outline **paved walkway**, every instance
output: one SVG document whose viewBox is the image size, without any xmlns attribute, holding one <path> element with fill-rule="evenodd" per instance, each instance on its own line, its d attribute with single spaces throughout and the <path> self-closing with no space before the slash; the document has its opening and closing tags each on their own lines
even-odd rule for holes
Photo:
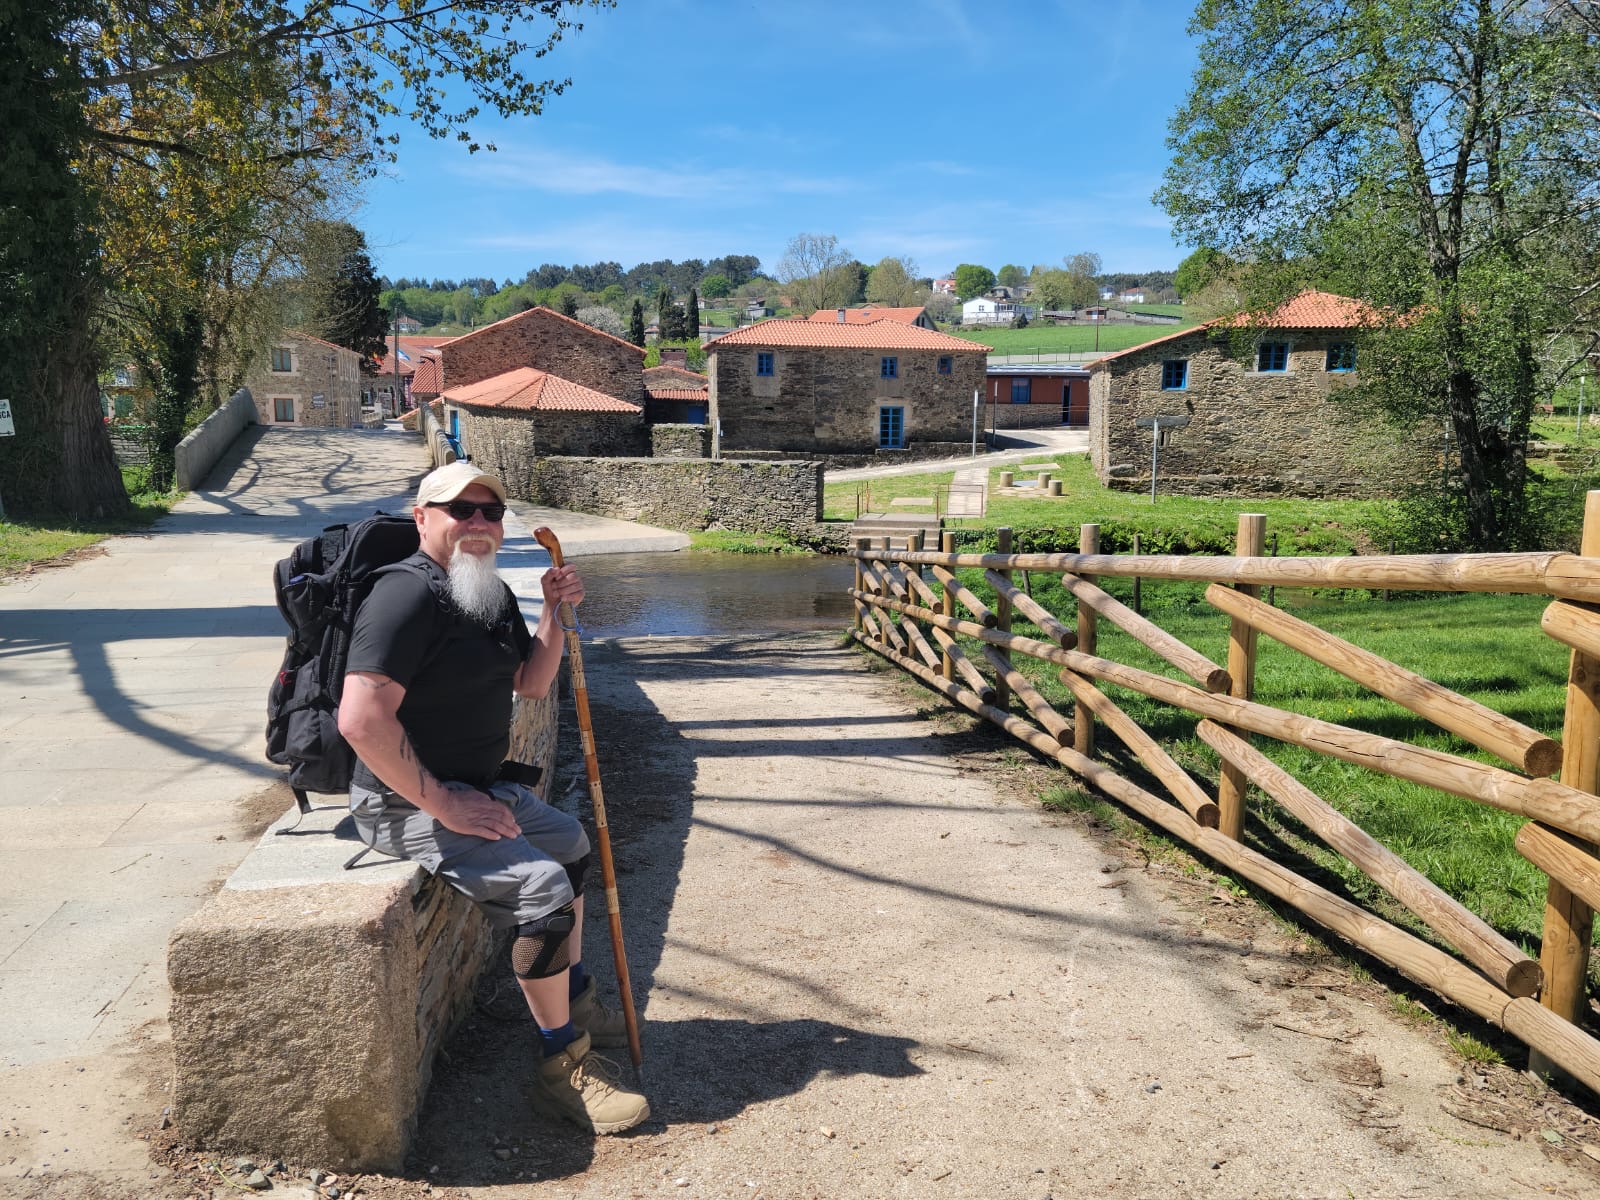
<svg viewBox="0 0 1600 1200">
<path fill-rule="evenodd" d="M 1056 426 L 1029 430 L 1006 430 L 998 432 L 996 447 L 971 458 L 915 461 L 896 465 L 826 471 L 826 481 L 832 483 L 947 470 L 957 465 L 985 467 L 1032 460 L 1041 455 L 1088 453 L 1088 429 Z"/>
<path fill-rule="evenodd" d="M 294 543 L 330 523 L 359 519 L 379 509 L 404 512 L 427 464 L 420 440 L 397 431 L 250 430 L 201 489 L 185 499 L 148 535 L 111 538 L 100 553 L 0 584 L 0 1014 L 0 1134 L 0 1177 L 75 1167 L 71 1147 L 88 1123 L 118 1129 L 130 1109 L 140 1042 L 166 1038 L 165 946 L 171 928 L 208 899 L 254 844 L 248 825 L 287 805 L 280 771 L 262 758 L 265 698 L 284 643 L 271 588 L 272 566 Z M 502 563 L 531 616 L 537 616 L 537 577 L 549 561 L 517 513 L 553 527 L 569 553 L 682 545 L 682 534 L 519 505 L 509 519 Z M 92 1164 L 100 1168 L 141 1166 L 146 1148 L 127 1136 L 122 1156 Z"/>
</svg>

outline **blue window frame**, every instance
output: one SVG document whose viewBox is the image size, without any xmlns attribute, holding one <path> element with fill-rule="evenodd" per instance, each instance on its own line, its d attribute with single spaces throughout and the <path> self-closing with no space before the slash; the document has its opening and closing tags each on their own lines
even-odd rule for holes
<svg viewBox="0 0 1600 1200">
<path fill-rule="evenodd" d="M 1287 370 L 1289 342 L 1273 341 L 1258 344 L 1257 372 L 1281 373 Z"/>
<path fill-rule="evenodd" d="M 1025 377 L 1019 378 L 1014 377 L 1011 381 L 1011 392 L 1010 399 L 1012 404 L 1026 404 L 1031 403 L 1031 379 Z"/>
<path fill-rule="evenodd" d="M 774 354 L 770 352 L 758 352 L 756 375 L 770 377 L 774 375 Z"/>
<path fill-rule="evenodd" d="M 898 358 L 893 356 L 885 356 L 880 359 L 880 377 L 886 379 L 893 379 L 898 377 Z"/>
<path fill-rule="evenodd" d="M 1162 390 L 1185 390 L 1187 386 L 1187 378 L 1188 360 L 1167 360 L 1162 362 L 1162 377 L 1161 386 Z"/>
<path fill-rule="evenodd" d="M 886 406 L 879 409 L 879 435 L 878 444 L 880 448 L 891 449 L 903 448 L 905 444 L 904 437 L 904 407 L 894 406 Z"/>
<path fill-rule="evenodd" d="M 946 355 L 938 357 L 937 370 L 940 375 L 949 375 L 953 373 L 953 356 Z"/>
<path fill-rule="evenodd" d="M 1327 349 L 1325 370 L 1329 372 L 1343 372 L 1354 371 L 1356 364 L 1356 348 L 1354 342 L 1335 342 L 1329 344 Z"/>
</svg>

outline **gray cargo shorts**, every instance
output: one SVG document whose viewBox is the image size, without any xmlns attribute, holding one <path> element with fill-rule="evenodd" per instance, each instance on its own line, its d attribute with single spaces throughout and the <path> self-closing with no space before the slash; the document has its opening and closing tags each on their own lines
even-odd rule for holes
<svg viewBox="0 0 1600 1200">
<path fill-rule="evenodd" d="M 575 900 L 565 867 L 587 855 L 591 845 L 579 820 L 548 805 L 532 790 L 516 783 L 496 782 L 487 792 L 509 805 L 522 830 L 523 837 L 491 840 L 454 832 L 391 791 L 351 785 L 350 804 L 360 839 L 379 852 L 417 862 L 476 902 L 495 928 L 509 928 L 539 919 Z"/>
</svg>

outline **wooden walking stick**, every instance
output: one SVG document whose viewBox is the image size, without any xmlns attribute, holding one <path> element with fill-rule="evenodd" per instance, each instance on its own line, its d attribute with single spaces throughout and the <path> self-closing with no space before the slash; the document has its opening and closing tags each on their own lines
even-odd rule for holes
<svg viewBox="0 0 1600 1200">
<path fill-rule="evenodd" d="M 565 633 L 571 669 L 577 719 L 597 833 L 597 847 L 602 873 L 617 980 L 624 1016 L 631 1060 L 636 1069 L 642 1067 L 642 1052 L 626 957 L 610 838 L 594 740 L 576 614 L 571 604 L 563 600 L 558 611 L 558 621 Z M 548 551 L 556 568 L 565 564 L 557 535 L 546 526 L 534 530 L 535 540 Z"/>
</svg>

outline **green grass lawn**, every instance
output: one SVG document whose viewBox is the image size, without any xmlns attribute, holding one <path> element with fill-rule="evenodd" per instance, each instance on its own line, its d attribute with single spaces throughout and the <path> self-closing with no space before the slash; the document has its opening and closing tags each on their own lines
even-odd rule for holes
<svg viewBox="0 0 1600 1200">
<path fill-rule="evenodd" d="M 1052 456 L 1042 453 L 1028 462 L 1057 462 L 1064 495 L 1057 498 L 997 494 L 1000 472 L 1016 466 L 991 468 L 988 514 L 983 518 L 964 518 L 946 523 L 964 542 L 976 534 L 1005 525 L 1017 530 L 1059 529 L 1062 549 L 1075 547 L 1080 524 L 1101 523 L 1103 544 L 1108 550 L 1129 550 L 1133 532 L 1141 535 L 1141 550 L 1152 553 L 1178 552 L 1190 548 L 1222 549 L 1231 546 L 1240 512 L 1265 512 L 1269 547 L 1276 532 L 1281 554 L 1349 553 L 1361 543 L 1361 528 L 1378 507 L 1371 502 L 1342 500 L 1202 498 L 1158 495 L 1153 505 L 1148 493 L 1112 491 L 1099 484 L 1085 454 Z M 854 520 L 857 510 L 879 512 L 917 510 L 890 508 L 894 498 L 940 496 L 940 505 L 955 471 L 949 470 L 855 482 L 829 483 L 824 489 L 824 516 L 831 520 Z"/>
<path fill-rule="evenodd" d="M 128 515 L 114 520 L 89 522 L 47 517 L 21 517 L 0 522 L 0 579 L 33 565 L 69 554 L 119 533 L 132 532 L 146 527 L 167 513 L 182 494 L 177 492 L 162 494 L 144 491 L 144 470 L 124 467 L 122 473 L 132 506 Z"/>
<path fill-rule="evenodd" d="M 1199 322 L 1186 321 L 1176 325 L 1108 324 L 1096 326 L 1087 322 L 1074 325 L 1050 326 L 1038 321 L 1023 329 L 978 327 L 951 330 L 956 336 L 991 346 L 995 354 L 1010 355 L 1081 353 L 1122 350 L 1193 326 Z"/>
</svg>

